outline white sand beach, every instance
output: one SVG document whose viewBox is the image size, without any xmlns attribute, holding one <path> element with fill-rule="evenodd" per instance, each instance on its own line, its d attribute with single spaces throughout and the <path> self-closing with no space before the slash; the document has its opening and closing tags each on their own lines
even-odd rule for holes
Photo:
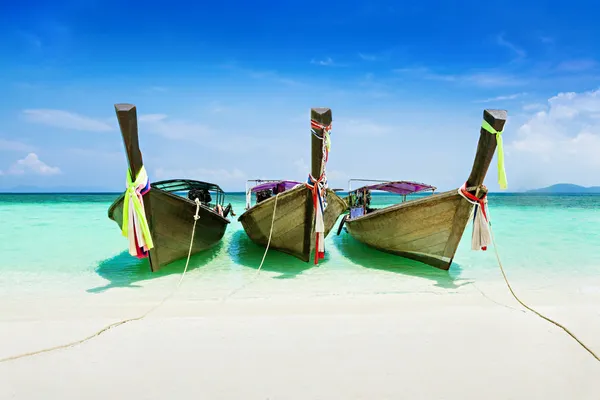
<svg viewBox="0 0 600 400">
<path fill-rule="evenodd" d="M 0 399 L 95 399 L 118 398 L 155 399 L 178 398 L 215 399 L 599 399 L 600 364 L 562 330 L 532 314 L 522 310 L 501 281 L 462 285 L 452 290 L 426 285 L 413 278 L 401 288 L 389 286 L 378 291 L 367 283 L 361 291 L 341 290 L 335 294 L 318 286 L 310 291 L 264 291 L 265 284 L 273 286 L 266 274 L 224 301 L 218 300 L 231 292 L 232 286 L 203 291 L 186 279 L 177 294 L 145 319 L 122 325 L 78 346 L 0 364 Z M 116 290 L 102 296 L 53 294 L 3 297 L 0 306 L 0 358 L 80 339 L 112 322 L 144 313 L 170 291 L 179 277 L 173 276 L 145 284 L 139 291 Z M 600 282 L 585 281 L 580 284 L 534 288 L 527 286 L 519 293 L 526 302 L 565 325 L 600 354 Z"/>
</svg>

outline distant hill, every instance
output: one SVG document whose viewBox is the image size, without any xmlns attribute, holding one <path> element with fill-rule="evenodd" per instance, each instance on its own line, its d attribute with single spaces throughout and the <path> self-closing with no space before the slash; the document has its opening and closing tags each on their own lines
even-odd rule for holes
<svg viewBox="0 0 600 400">
<path fill-rule="evenodd" d="M 600 193 L 600 186 L 586 187 L 581 186 L 573 184 L 561 183 L 542 188 L 530 190 L 526 191 L 529 193 L 574 193 Z"/>
</svg>

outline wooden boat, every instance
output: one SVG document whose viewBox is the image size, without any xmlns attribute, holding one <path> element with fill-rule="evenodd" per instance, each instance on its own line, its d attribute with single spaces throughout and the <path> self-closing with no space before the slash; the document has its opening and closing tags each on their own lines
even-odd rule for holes
<svg viewBox="0 0 600 400">
<path fill-rule="evenodd" d="M 323 255 L 322 247 L 324 238 L 328 235 L 338 218 L 347 208 L 346 202 L 327 186 L 325 168 L 328 155 L 328 137 L 332 119 L 331 110 L 327 108 L 312 108 L 311 113 L 311 172 L 307 184 L 294 181 L 279 180 L 261 181 L 251 181 L 259 184 L 246 189 L 247 200 L 246 211 L 238 217 L 248 235 L 255 243 L 266 247 L 270 237 L 269 249 L 274 249 L 294 256 L 306 262 L 310 259 L 311 253 L 315 250 L 315 265 Z M 315 220 L 322 217 L 322 232 L 317 235 L 316 231 L 319 226 Z M 327 200 L 324 209 L 319 209 L 321 202 L 318 200 Z M 251 198 L 254 193 L 257 202 L 252 206 Z"/>
<path fill-rule="evenodd" d="M 122 230 L 124 218 L 131 222 L 124 234 L 130 241 L 130 253 L 141 258 L 148 256 L 151 270 L 154 272 L 174 261 L 188 256 L 195 215 L 198 207 L 199 218 L 197 222 L 191 252 L 194 254 L 213 247 L 221 240 L 230 221 L 226 218 L 231 211 L 231 203 L 223 210 L 224 194 L 218 185 L 212 183 L 183 179 L 169 180 L 150 183 L 146 179 L 137 188 L 130 184 L 127 191 L 113 202 L 108 211 L 108 215 Z M 138 177 L 145 174 L 142 157 L 139 147 L 136 106 L 128 104 L 116 104 L 115 108 L 125 147 L 131 177 Z M 142 235 L 141 229 L 134 227 L 133 219 L 138 218 L 143 225 L 143 215 L 148 226 L 149 240 L 153 246 L 147 252 L 139 246 L 138 238 Z M 128 213 L 132 208 L 126 205 L 124 200 L 128 193 L 133 193 L 131 202 L 135 200 L 137 190 L 140 195 L 143 211 L 135 217 Z M 199 205 L 194 201 L 197 197 L 199 201 Z M 178 194 L 187 194 L 187 198 Z M 124 214 L 124 207 L 128 208 Z M 148 190 L 143 190 L 144 185 Z"/>
<path fill-rule="evenodd" d="M 477 202 L 482 201 L 487 194 L 487 189 L 482 185 L 497 145 L 497 136 L 484 127 L 488 123 L 494 131 L 502 131 L 508 114 L 503 110 L 484 110 L 484 121 L 481 131 L 474 163 L 469 178 L 461 189 L 435 194 L 435 187 L 429 185 L 405 181 L 382 181 L 349 191 L 349 203 L 350 213 L 343 218 L 338 229 L 338 235 L 344 224 L 348 233 L 358 240 L 376 249 L 413 259 L 445 270 L 449 269 L 461 238 L 474 209 L 473 203 L 462 196 L 470 197 Z M 369 194 L 371 190 L 379 190 L 402 195 L 403 202 L 379 209 L 370 207 Z M 432 190 L 432 195 L 424 196 L 414 200 L 406 201 L 406 196 L 412 194 Z M 503 166 L 499 173 L 504 171 Z"/>
</svg>

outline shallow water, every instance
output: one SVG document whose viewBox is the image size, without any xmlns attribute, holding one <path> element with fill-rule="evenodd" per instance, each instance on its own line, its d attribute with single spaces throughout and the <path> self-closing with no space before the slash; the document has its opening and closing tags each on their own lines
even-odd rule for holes
<svg viewBox="0 0 600 400">
<path fill-rule="evenodd" d="M 99 294 L 114 290 L 139 290 L 152 282 L 173 279 L 184 269 L 184 259 L 154 274 L 150 273 L 147 261 L 130 257 L 126 250 L 127 243 L 114 222 L 108 219 L 107 210 L 117 194 L 0 194 L 0 292 L 4 295 L 78 292 L 89 294 Z M 489 204 L 493 227 L 502 261 L 511 279 L 518 279 L 521 285 L 532 289 L 566 284 L 575 280 L 580 290 L 598 292 L 592 281 L 586 286 L 586 278 L 600 277 L 600 195 L 490 194 Z M 356 241 L 346 233 L 336 236 L 337 225 L 326 240 L 326 258 L 317 267 L 276 251 L 269 251 L 261 272 L 261 280 L 252 286 L 255 293 L 354 293 L 386 291 L 408 292 L 429 287 L 449 292 L 471 282 L 497 281 L 501 279 L 492 247 L 485 252 L 470 250 L 471 223 L 465 232 L 450 270 L 443 271 L 409 260 L 372 249 Z M 222 242 L 213 249 L 192 257 L 186 284 L 201 296 L 215 290 L 235 287 L 253 280 L 265 250 L 248 239 L 240 223 L 234 217 Z M 239 216 L 243 211 L 245 196 L 239 192 L 225 196 Z M 373 205 L 386 205 L 400 200 L 397 196 L 375 195 Z"/>
</svg>

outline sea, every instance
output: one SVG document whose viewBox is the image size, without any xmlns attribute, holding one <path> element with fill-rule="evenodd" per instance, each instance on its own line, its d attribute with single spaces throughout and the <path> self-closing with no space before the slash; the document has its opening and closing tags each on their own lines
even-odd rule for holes
<svg viewBox="0 0 600 400">
<path fill-rule="evenodd" d="M 344 231 L 337 235 L 337 225 L 325 240 L 326 256 L 318 265 L 302 262 L 288 255 L 270 249 L 259 272 L 265 249 L 249 240 L 237 218 L 244 210 L 245 198 L 244 193 L 226 193 L 226 203 L 231 203 L 237 216 L 233 217 L 222 242 L 210 250 L 192 257 L 183 283 L 192 299 L 214 298 L 237 290 L 235 296 L 305 295 L 322 296 L 353 294 L 431 292 L 438 293 L 455 293 L 465 286 L 503 283 L 493 245 L 486 251 L 471 251 L 472 222 L 467 226 L 450 270 L 444 271 L 401 257 L 380 252 L 356 241 Z M 0 194 L 0 295 L 16 299 L 23 297 L 66 296 L 70 293 L 78 293 L 89 298 L 99 297 L 111 292 L 127 292 L 134 296 L 146 296 L 156 287 L 164 290 L 175 285 L 185 267 L 185 260 L 176 262 L 156 273 L 150 273 L 148 262 L 128 255 L 126 241 L 117 225 L 108 218 L 107 210 L 119 194 Z M 600 293 L 600 195 L 561 195 L 510 193 L 490 193 L 488 204 L 498 255 L 509 278 L 519 290 L 532 291 L 548 288 L 573 294 Z M 397 195 L 373 195 L 372 206 L 385 206 L 401 200 Z"/>
</svg>

